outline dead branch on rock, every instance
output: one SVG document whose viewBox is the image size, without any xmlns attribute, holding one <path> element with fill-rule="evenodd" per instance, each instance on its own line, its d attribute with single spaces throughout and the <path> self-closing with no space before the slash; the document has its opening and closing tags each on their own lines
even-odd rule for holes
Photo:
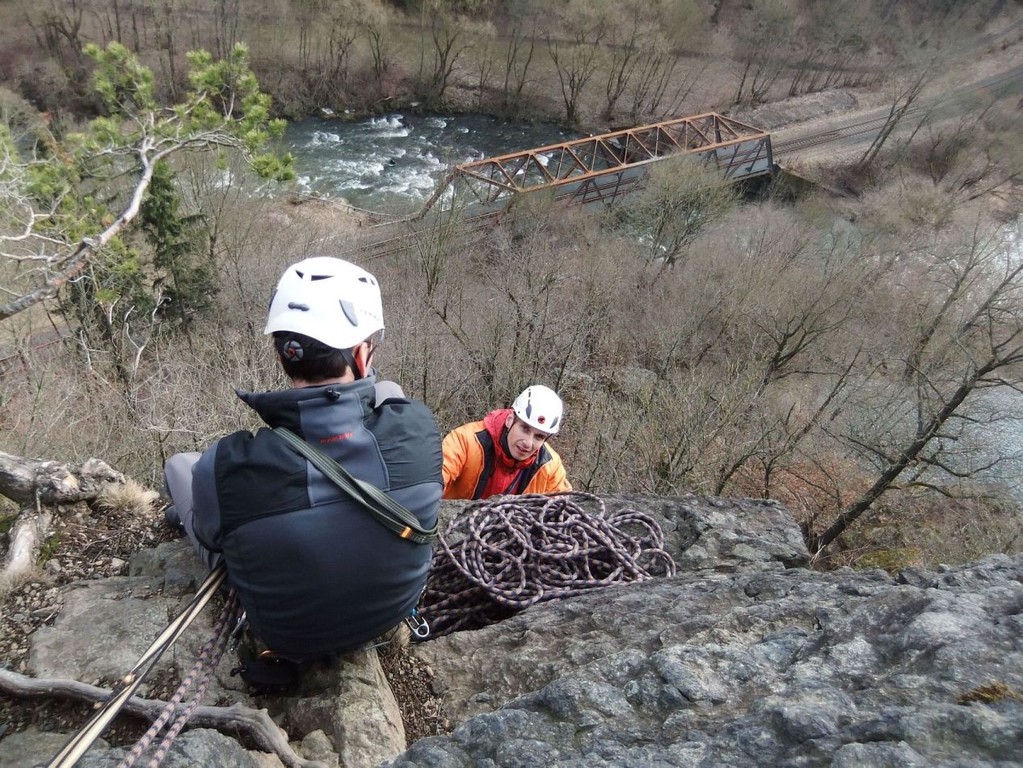
<svg viewBox="0 0 1023 768">
<path fill-rule="evenodd" d="M 54 461 L 22 457 L 0 452 L 0 494 L 16 502 L 21 508 L 9 535 L 7 557 L 0 579 L 0 583 L 12 583 L 32 571 L 40 550 L 40 544 L 49 533 L 50 514 L 43 508 L 85 502 L 94 502 L 110 487 L 127 483 L 125 477 L 101 460 L 92 458 L 79 465 L 64 464 Z"/>
<path fill-rule="evenodd" d="M 79 465 L 62 464 L 57 462 L 16 456 L 0 452 L 0 494 L 22 505 L 33 504 L 56 505 L 95 500 L 107 484 L 124 484 L 125 477 L 102 461 L 92 458 Z"/>
<path fill-rule="evenodd" d="M 12 585 L 32 573 L 40 550 L 40 543 L 48 535 L 52 515 L 46 512 L 37 513 L 29 507 L 21 511 L 9 534 L 9 541 L 5 566 L 0 574 L 0 591 L 6 585 Z"/>
<path fill-rule="evenodd" d="M 266 709 L 258 710 L 238 704 L 228 707 L 200 706 L 195 709 L 188 723 L 189 728 L 212 728 L 233 738 L 240 734 L 247 738 L 261 750 L 275 753 L 288 768 L 326 768 L 324 762 L 305 760 L 291 749 L 286 734 L 270 717 Z M 96 703 L 105 701 L 111 694 L 110 690 L 68 679 L 40 679 L 26 676 L 0 668 L 0 691 L 14 697 L 31 698 L 51 697 Z M 131 697 L 121 710 L 152 722 L 167 705 L 164 701 Z"/>
</svg>

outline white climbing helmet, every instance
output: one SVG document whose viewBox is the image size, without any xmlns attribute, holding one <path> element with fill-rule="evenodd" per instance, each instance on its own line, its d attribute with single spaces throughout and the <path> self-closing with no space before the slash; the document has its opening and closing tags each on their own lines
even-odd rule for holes
<svg viewBox="0 0 1023 768">
<path fill-rule="evenodd" d="M 349 349 L 384 328 L 382 304 L 379 284 L 373 275 L 352 263 L 333 257 L 319 256 L 308 258 L 289 267 L 280 278 L 270 303 L 264 334 L 287 331 L 303 334 L 335 349 Z"/>
<path fill-rule="evenodd" d="M 532 385 L 521 392 L 512 405 L 512 409 L 515 415 L 521 420 L 532 427 L 551 435 L 557 434 L 561 425 L 563 410 L 563 403 L 559 396 L 551 389 L 542 385 Z"/>
</svg>

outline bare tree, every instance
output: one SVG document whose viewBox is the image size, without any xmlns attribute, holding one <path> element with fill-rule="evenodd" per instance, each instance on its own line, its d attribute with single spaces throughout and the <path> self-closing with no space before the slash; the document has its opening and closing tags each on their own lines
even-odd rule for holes
<svg viewBox="0 0 1023 768">
<path fill-rule="evenodd" d="M 607 73 L 605 79 L 605 99 L 604 117 L 609 122 L 613 122 L 619 101 L 630 87 L 633 77 L 641 59 L 651 47 L 651 38 L 656 30 L 656 26 L 650 26 L 637 14 L 630 13 L 626 19 L 610 21 L 607 44 L 609 49 Z"/>
<path fill-rule="evenodd" d="M 862 321 L 858 288 L 878 278 L 880 266 L 863 257 L 855 243 L 795 221 L 783 210 L 767 207 L 742 221 L 736 215 L 711 236 L 701 237 L 687 260 L 648 286 L 653 296 L 640 323 L 647 328 L 648 362 L 662 381 L 642 407 L 651 414 L 644 421 L 644 443 L 651 447 L 645 459 L 648 490 L 663 493 L 695 488 L 719 495 L 776 494 L 780 477 L 820 450 L 820 427 L 846 399 L 846 392 L 855 381 L 862 357 L 855 332 Z"/>
<path fill-rule="evenodd" d="M 862 412 L 874 416 L 842 435 L 848 446 L 876 467 L 876 479 L 821 532 L 811 537 L 812 552 L 821 552 L 834 542 L 885 493 L 910 476 L 917 482 L 936 483 L 935 473 L 951 478 L 968 476 L 978 470 L 953 459 L 949 449 L 963 440 L 963 427 L 978 416 L 970 407 L 980 392 L 996 386 L 1021 387 L 1017 366 L 1023 361 L 1023 265 L 1004 234 L 984 235 L 978 230 L 964 244 L 937 244 L 906 257 L 923 301 L 916 302 L 912 336 L 904 357 L 903 389 L 879 368 L 876 382 L 867 382 L 864 392 L 875 406 Z M 891 389 L 897 393 L 878 408 L 878 396 Z"/>
<path fill-rule="evenodd" d="M 497 65 L 498 53 L 498 42 L 496 32 L 491 24 L 478 23 L 474 25 L 473 36 L 477 42 L 472 46 L 474 54 L 473 59 L 475 69 L 477 97 L 477 109 L 483 110 L 487 101 L 487 94 L 492 88 L 491 82 Z"/>
<path fill-rule="evenodd" d="M 864 172 L 875 162 L 879 154 L 896 130 L 916 107 L 924 89 L 934 74 L 930 64 L 904 78 L 892 82 L 893 95 L 885 121 L 868 148 L 857 163 L 859 169 Z"/>
<path fill-rule="evenodd" d="M 868 46 L 870 42 L 884 39 L 886 27 L 876 7 L 868 3 L 852 5 L 836 0 L 822 0 L 802 7 L 803 20 L 793 41 L 799 55 L 790 69 L 791 79 L 788 91 L 790 96 L 819 91 L 836 86 L 855 87 L 881 81 L 885 73 L 884 65 L 871 56 Z"/>
<path fill-rule="evenodd" d="M 213 6 L 214 18 L 214 55 L 220 58 L 226 58 L 239 42 L 239 32 L 241 8 L 241 0 L 214 0 Z"/>
<path fill-rule="evenodd" d="M 325 3 L 320 0 L 289 0 L 290 14 L 298 29 L 298 65 L 303 72 L 309 72 L 320 38 L 319 31 L 322 26 L 326 8 Z"/>
<path fill-rule="evenodd" d="M 785 50 L 795 25 L 793 13 L 788 3 L 783 0 L 770 0 L 764 3 L 758 3 L 735 32 L 735 45 L 736 55 L 741 67 L 734 99 L 736 104 L 753 105 L 763 101 L 783 70 L 785 63 L 781 53 Z"/>
<path fill-rule="evenodd" d="M 657 120 L 677 116 L 684 102 L 698 82 L 702 73 L 701 69 L 683 69 L 679 58 L 668 49 L 655 46 L 640 59 L 631 79 L 631 88 L 629 92 L 629 116 L 632 123 L 645 122 L 650 118 Z"/>
<path fill-rule="evenodd" d="M 970 201 L 986 196 L 995 196 L 1009 201 L 1016 196 L 1015 187 L 1023 172 L 1023 159 L 1019 142 L 1015 140 L 1014 108 L 1005 108 L 992 103 L 979 114 L 974 114 L 940 122 L 929 123 L 922 127 L 916 141 L 907 149 L 911 162 L 925 173 L 934 186 L 946 189 L 958 198 Z"/>
<path fill-rule="evenodd" d="M 159 62 L 171 99 L 177 100 L 179 87 L 178 76 L 178 58 L 180 54 L 176 36 L 178 27 L 176 19 L 177 7 L 177 0 L 160 0 L 159 4 L 154 4 L 153 11 L 153 17 L 156 39 L 156 47 L 160 54 Z"/>
<path fill-rule="evenodd" d="M 605 19 L 601 16 L 594 16 L 587 4 L 572 0 L 565 11 L 558 28 L 549 27 L 543 32 L 547 50 L 556 69 L 565 111 L 565 123 L 570 126 L 575 126 L 579 123 L 581 105 L 584 92 L 591 79 L 595 76 L 599 63 L 600 46 L 606 33 Z"/>
<path fill-rule="evenodd" d="M 365 8 L 365 12 L 359 19 L 358 26 L 360 30 L 366 37 L 371 56 L 372 70 L 376 80 L 378 89 L 383 89 L 385 78 L 391 68 L 390 56 L 387 45 L 390 16 L 384 6 L 371 5 Z"/>
<path fill-rule="evenodd" d="M 367 5 L 361 2 L 346 2 L 334 11 L 330 19 L 330 30 L 327 43 L 327 51 L 322 66 L 328 80 L 333 86 L 330 90 L 343 92 L 348 88 L 351 76 L 350 69 L 351 55 L 358 36 L 360 25 L 367 15 Z"/>
<path fill-rule="evenodd" d="M 451 11 L 446 3 L 441 0 L 422 0 L 420 7 L 421 34 L 424 40 L 416 86 L 421 98 L 436 106 L 443 105 L 446 90 L 450 84 L 457 62 L 468 47 L 469 27 L 465 18 Z"/>
<path fill-rule="evenodd" d="M 513 117 L 518 117 L 523 107 L 523 97 L 528 80 L 536 44 L 535 28 L 531 27 L 527 30 L 524 24 L 517 17 L 507 37 L 505 50 L 503 80 L 501 98 L 501 110 Z"/>
<path fill-rule="evenodd" d="M 85 45 L 85 39 L 83 31 L 84 7 L 82 0 L 71 0 L 67 4 L 51 0 L 50 6 L 42 12 L 40 22 L 33 27 L 38 45 L 49 53 L 60 65 L 73 85 L 78 88 L 82 88 L 87 80 L 86 65 L 87 60 L 83 53 Z"/>
<path fill-rule="evenodd" d="M 648 247 L 649 258 L 670 267 L 675 266 L 683 257 L 688 247 L 706 227 L 725 216 L 736 204 L 736 192 L 713 163 L 698 155 L 680 155 L 649 166 L 642 188 L 614 212 L 616 219 L 637 232 Z"/>
</svg>

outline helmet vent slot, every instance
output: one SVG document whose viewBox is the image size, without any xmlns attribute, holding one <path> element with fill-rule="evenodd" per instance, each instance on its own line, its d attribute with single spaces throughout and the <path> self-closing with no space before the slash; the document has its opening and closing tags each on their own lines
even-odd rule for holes
<svg viewBox="0 0 1023 768">
<path fill-rule="evenodd" d="M 340 300 L 340 305 L 344 314 L 351 324 L 353 326 L 358 326 L 359 322 L 354 307 L 350 301 Z"/>
</svg>

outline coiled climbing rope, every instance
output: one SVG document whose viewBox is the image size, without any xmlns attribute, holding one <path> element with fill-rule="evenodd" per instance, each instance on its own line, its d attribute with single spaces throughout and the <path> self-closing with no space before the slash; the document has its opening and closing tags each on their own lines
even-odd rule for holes
<svg viewBox="0 0 1023 768">
<path fill-rule="evenodd" d="M 459 630 L 476 629 L 508 617 L 526 607 L 542 601 L 571 596 L 609 585 L 674 575 L 676 565 L 664 547 L 663 531 L 651 516 L 633 509 L 623 509 L 608 513 L 600 496 L 572 491 L 566 494 L 502 496 L 470 503 L 450 521 L 438 542 L 421 610 L 430 622 L 433 637 Z M 595 506 L 597 511 L 586 511 L 584 504 Z"/>
</svg>

